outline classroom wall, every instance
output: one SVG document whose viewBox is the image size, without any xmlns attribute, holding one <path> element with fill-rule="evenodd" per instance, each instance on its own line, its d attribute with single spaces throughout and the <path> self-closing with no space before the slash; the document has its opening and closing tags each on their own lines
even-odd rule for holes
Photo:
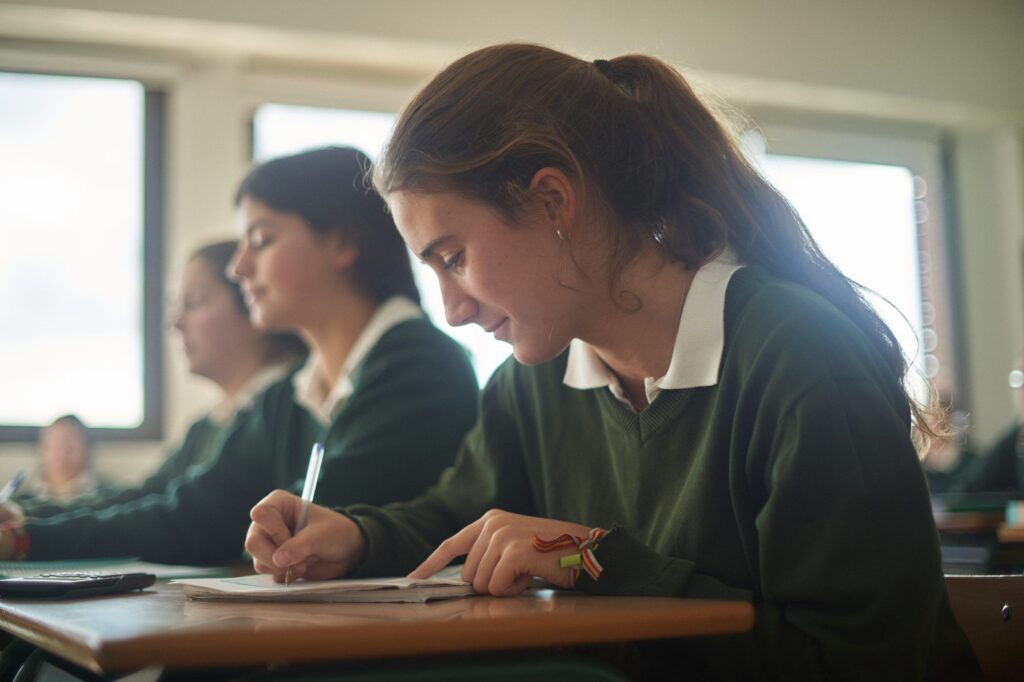
<svg viewBox="0 0 1024 682">
<path fill-rule="evenodd" d="M 39 0 L 0 4 L 0 67 L 135 76 L 166 88 L 170 95 L 167 233 L 168 274 L 173 278 L 192 245 L 233 232 L 230 199 L 249 159 L 248 122 L 254 108 L 263 100 L 396 110 L 426 76 L 469 48 L 506 39 L 540 42 L 592 57 L 609 57 L 631 51 L 650 52 L 669 60 L 730 103 L 752 109 L 847 117 L 876 127 L 891 122 L 939 127 L 948 139 L 957 193 L 951 206 L 961 250 L 967 382 L 977 436 L 989 439 L 1011 418 L 1012 404 L 1004 377 L 1022 345 L 1021 238 L 1024 234 L 1024 57 L 1024 4 L 1005 0 L 862 0 L 858 2 L 789 0 L 662 1 L 566 0 L 561 2 L 466 0 L 435 2 L 308 0 L 284 3 L 273 0 Z M 168 357 L 167 433 L 172 441 L 209 402 L 213 393 L 188 375 L 172 343 Z M 133 443 L 101 447 L 99 465 L 119 478 L 137 478 L 155 464 L 163 444 Z M 29 459 L 31 446 L 0 445 L 0 478 Z"/>
</svg>

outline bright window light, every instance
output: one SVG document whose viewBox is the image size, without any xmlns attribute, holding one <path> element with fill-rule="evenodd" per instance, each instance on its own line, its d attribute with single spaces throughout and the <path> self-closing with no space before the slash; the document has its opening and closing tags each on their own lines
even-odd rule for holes
<svg viewBox="0 0 1024 682">
<path fill-rule="evenodd" d="M 372 159 L 376 159 L 390 133 L 396 115 L 385 113 L 272 104 L 265 104 L 258 109 L 254 118 L 254 160 L 259 161 L 316 147 L 331 145 L 352 146 L 364 152 Z M 444 307 L 436 277 L 431 269 L 410 254 L 415 278 L 420 291 L 424 309 L 434 324 L 464 346 L 469 352 L 480 383 L 484 384 L 496 368 L 510 356 L 510 345 L 498 341 L 475 325 L 452 327 L 445 320 Z"/>
<path fill-rule="evenodd" d="M 395 120 L 394 113 L 360 111 L 272 104 L 266 104 L 258 108 L 254 118 L 254 160 L 260 162 L 279 156 L 296 153 L 307 149 L 331 145 L 355 147 L 375 160 L 389 136 Z"/>
<path fill-rule="evenodd" d="M 0 425 L 31 426 L 45 424 L 62 413 L 75 413 L 91 427 L 133 428 L 143 421 L 143 158 L 145 93 L 142 84 L 132 81 L 24 74 L 0 73 L 0 311 L 0 373 L 4 390 L 0 392 Z"/>
<path fill-rule="evenodd" d="M 904 167 L 770 154 L 760 158 L 760 164 L 767 177 L 787 198 L 799 213 L 822 251 L 846 276 L 876 293 L 868 297 L 875 310 L 895 334 L 905 354 L 919 371 L 909 382 L 915 390 L 923 389 L 924 355 L 920 341 L 923 332 L 922 297 L 918 249 L 914 177 L 910 170 Z"/>
</svg>

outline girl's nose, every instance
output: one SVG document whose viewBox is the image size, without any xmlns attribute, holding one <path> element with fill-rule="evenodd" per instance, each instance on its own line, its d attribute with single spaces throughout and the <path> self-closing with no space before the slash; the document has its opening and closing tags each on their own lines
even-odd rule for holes
<svg viewBox="0 0 1024 682">
<path fill-rule="evenodd" d="M 249 257 L 249 251 L 244 240 L 240 240 L 235 252 L 228 264 L 226 270 L 227 277 L 232 281 L 236 281 L 247 276 L 251 271 L 251 265 Z"/>
<path fill-rule="evenodd" d="M 461 326 L 473 321 L 479 311 L 476 301 L 471 297 L 465 295 L 454 286 L 442 286 L 442 297 L 444 301 L 446 320 L 450 326 Z"/>
<path fill-rule="evenodd" d="M 171 327 L 179 332 L 183 331 L 184 323 L 184 305 L 178 304 L 173 311 L 170 317 L 169 322 Z"/>
</svg>

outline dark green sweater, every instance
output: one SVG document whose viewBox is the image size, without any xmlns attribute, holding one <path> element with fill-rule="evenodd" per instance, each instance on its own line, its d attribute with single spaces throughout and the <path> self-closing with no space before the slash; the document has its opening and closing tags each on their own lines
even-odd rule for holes
<svg viewBox="0 0 1024 682">
<path fill-rule="evenodd" d="M 477 381 L 463 349 L 424 319 L 403 322 L 386 332 L 353 375 L 354 392 L 326 430 L 294 401 L 291 377 L 273 385 L 257 398 L 252 409 L 238 415 L 215 461 L 208 467 L 189 471 L 171 482 L 163 492 L 101 510 L 82 510 L 26 522 L 33 560 L 122 556 L 136 556 L 153 561 L 194 564 L 226 563 L 240 558 L 251 507 L 275 488 L 301 490 L 312 444 L 321 439 L 325 445 L 325 457 L 315 501 L 329 506 L 361 502 L 376 504 L 408 499 L 422 492 L 452 462 L 459 442 L 476 417 Z"/>
<path fill-rule="evenodd" d="M 28 497 L 15 499 L 27 517 L 42 518 L 81 509 L 100 509 L 145 497 L 151 494 L 165 492 L 171 482 L 185 475 L 189 468 L 205 466 L 214 460 L 232 426 L 231 422 L 217 423 L 206 416 L 192 423 L 182 443 L 169 454 L 158 469 L 138 485 L 127 487 L 105 487 L 91 494 L 77 498 L 65 504 L 50 500 Z"/>
<path fill-rule="evenodd" d="M 567 356 L 537 367 L 504 364 L 483 392 L 480 420 L 464 442 L 456 463 L 431 490 L 417 500 L 380 509 L 362 505 L 346 508 L 364 530 L 369 547 L 361 574 L 402 574 L 416 565 L 442 540 L 492 507 L 614 530 L 596 551 L 604 572 L 597 584 L 584 576 L 578 587 L 588 592 L 752 600 L 757 622 L 751 635 L 680 641 L 652 646 L 641 659 L 674 679 L 684 674 L 715 679 L 972 679 L 977 665 L 949 608 L 923 474 L 909 436 L 909 410 L 899 385 L 860 331 L 832 306 L 805 289 L 778 281 L 751 267 L 735 274 L 726 295 L 724 352 L 717 386 L 664 392 L 639 415 L 614 399 L 607 389 L 574 390 L 562 383 Z"/>
<path fill-rule="evenodd" d="M 988 450 L 979 455 L 965 454 L 965 458 L 969 458 L 957 472 L 947 487 L 948 491 L 969 493 L 980 492 L 994 492 L 1019 493 L 1024 491 L 1024 452 L 1021 447 L 1021 430 L 1019 424 L 1015 424 L 999 437 Z"/>
</svg>

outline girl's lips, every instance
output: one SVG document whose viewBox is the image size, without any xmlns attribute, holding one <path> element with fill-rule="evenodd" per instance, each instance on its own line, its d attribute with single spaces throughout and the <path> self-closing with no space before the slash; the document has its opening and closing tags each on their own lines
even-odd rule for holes
<svg viewBox="0 0 1024 682">
<path fill-rule="evenodd" d="M 491 332 L 495 339 L 504 340 L 501 336 L 507 329 L 508 318 L 504 318 L 496 327 L 495 326 Z"/>
<path fill-rule="evenodd" d="M 260 298 L 263 296 L 264 292 L 261 290 L 246 290 L 244 294 L 244 298 L 246 305 L 250 306 Z"/>
</svg>

